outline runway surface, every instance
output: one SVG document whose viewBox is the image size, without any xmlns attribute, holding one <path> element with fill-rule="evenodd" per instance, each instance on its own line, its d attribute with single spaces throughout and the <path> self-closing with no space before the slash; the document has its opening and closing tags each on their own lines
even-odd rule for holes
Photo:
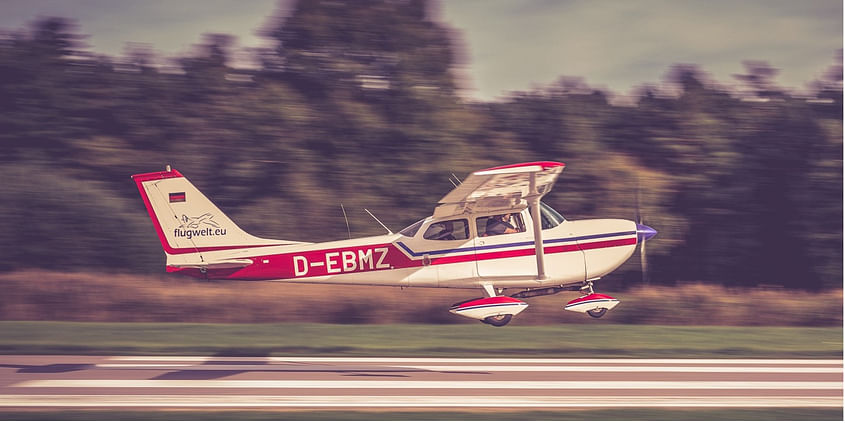
<svg viewBox="0 0 845 423">
<path fill-rule="evenodd" d="M 0 356 L 0 409 L 50 408 L 282 408 L 286 409 L 335 408 L 415 409 L 450 408 L 469 409 L 492 408 L 531 408 L 540 409 L 635 407 L 843 407 L 843 360 L 615 359 L 516 359 L 271 357 L 187 357 L 11 356 Z"/>
</svg>

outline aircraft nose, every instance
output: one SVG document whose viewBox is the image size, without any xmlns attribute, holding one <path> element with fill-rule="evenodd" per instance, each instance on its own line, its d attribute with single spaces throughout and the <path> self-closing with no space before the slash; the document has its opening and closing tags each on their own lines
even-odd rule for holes
<svg viewBox="0 0 845 423">
<path fill-rule="evenodd" d="M 642 241 L 651 239 L 657 234 L 656 230 L 648 226 L 641 224 L 636 224 L 637 230 L 638 241 Z"/>
</svg>

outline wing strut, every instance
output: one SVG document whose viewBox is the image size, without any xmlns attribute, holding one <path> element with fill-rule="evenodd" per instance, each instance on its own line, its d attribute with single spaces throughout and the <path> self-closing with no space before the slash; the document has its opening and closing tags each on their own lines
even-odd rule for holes
<svg viewBox="0 0 845 423">
<path fill-rule="evenodd" d="M 533 230 L 537 265 L 537 280 L 546 280 L 542 234 L 541 198 L 551 190 L 556 180 L 565 167 L 565 163 L 547 161 L 500 166 L 473 172 L 458 186 L 441 199 L 434 212 L 436 218 L 466 214 L 501 213 L 505 210 L 516 213 L 522 212 L 528 206 L 534 222 Z"/>
<path fill-rule="evenodd" d="M 525 198 L 528 200 L 533 223 L 533 229 L 535 249 L 535 253 L 537 264 L 537 280 L 546 280 L 544 260 L 543 242 L 541 229 L 540 202 L 542 194 L 538 192 L 536 180 L 538 175 L 535 171 L 530 174 L 529 187 L 529 193 Z"/>
</svg>

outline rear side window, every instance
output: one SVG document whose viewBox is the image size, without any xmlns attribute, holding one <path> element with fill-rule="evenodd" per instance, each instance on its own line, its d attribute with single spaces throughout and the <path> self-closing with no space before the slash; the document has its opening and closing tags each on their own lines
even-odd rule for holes
<svg viewBox="0 0 845 423">
<path fill-rule="evenodd" d="M 466 219 L 458 219 L 432 223 L 423 235 L 424 239 L 433 240 L 465 240 L 469 238 L 468 224 Z"/>
</svg>

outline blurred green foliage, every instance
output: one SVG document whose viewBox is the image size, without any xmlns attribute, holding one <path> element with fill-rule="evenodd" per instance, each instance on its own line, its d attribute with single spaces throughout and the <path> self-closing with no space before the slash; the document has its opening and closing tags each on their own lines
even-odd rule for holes
<svg viewBox="0 0 845 423">
<path fill-rule="evenodd" d="M 138 46 L 119 59 L 88 53 L 71 21 L 44 17 L 25 31 L 0 35 L 0 208 L 1 270 L 29 268 L 159 272 L 164 265 L 158 242 L 129 174 L 159 170 L 169 163 L 182 172 L 245 229 L 260 236 L 315 241 L 346 238 L 346 226 L 339 204 L 348 211 L 352 236 L 377 234 L 381 228 L 361 210 L 366 206 L 395 231 L 430 213 L 437 200 L 452 188 L 448 178 L 490 166 L 532 160 L 561 160 L 569 166 L 546 201 L 570 218 L 606 217 L 635 218 L 638 189 L 641 215 L 661 233 L 649 245 L 652 283 L 711 281 L 728 285 L 774 285 L 814 290 L 842 286 L 842 66 L 837 63 L 814 84 L 811 95 L 797 95 L 772 83 L 773 68 L 751 61 L 735 86 L 715 85 L 694 65 L 675 66 L 662 87 L 646 87 L 631 105 L 611 104 L 608 95 L 564 78 L 552 86 L 489 103 L 468 102 L 460 96 L 455 34 L 430 13 L 427 2 L 360 2 L 302 2 L 263 33 L 276 47 L 254 51 L 258 68 L 234 68 L 231 36 L 210 33 L 192 55 L 162 67 L 150 51 Z M 640 281 L 639 266 L 630 262 L 607 280 L 623 289 Z"/>
<path fill-rule="evenodd" d="M 207 282 L 164 273 L 149 275 L 112 273 L 27 270 L 0 274 L 0 321 L 52 320 L 59 321 L 247 323 L 282 322 L 359 324 L 466 324 L 479 327 L 477 322 L 448 312 L 449 305 L 477 294 L 473 289 L 394 288 L 379 286 L 355 286 L 310 284 L 243 281 Z M 843 297 L 841 288 L 815 292 L 753 288 L 727 288 L 714 284 L 686 283 L 673 287 L 638 286 L 617 295 L 622 303 L 601 319 L 593 319 L 582 313 L 563 312 L 563 305 L 580 294 L 572 292 L 528 299 L 529 310 L 516 317 L 510 325 L 527 326 L 581 324 L 593 327 L 610 324 L 669 325 L 838 327 L 842 331 Z"/>
</svg>

